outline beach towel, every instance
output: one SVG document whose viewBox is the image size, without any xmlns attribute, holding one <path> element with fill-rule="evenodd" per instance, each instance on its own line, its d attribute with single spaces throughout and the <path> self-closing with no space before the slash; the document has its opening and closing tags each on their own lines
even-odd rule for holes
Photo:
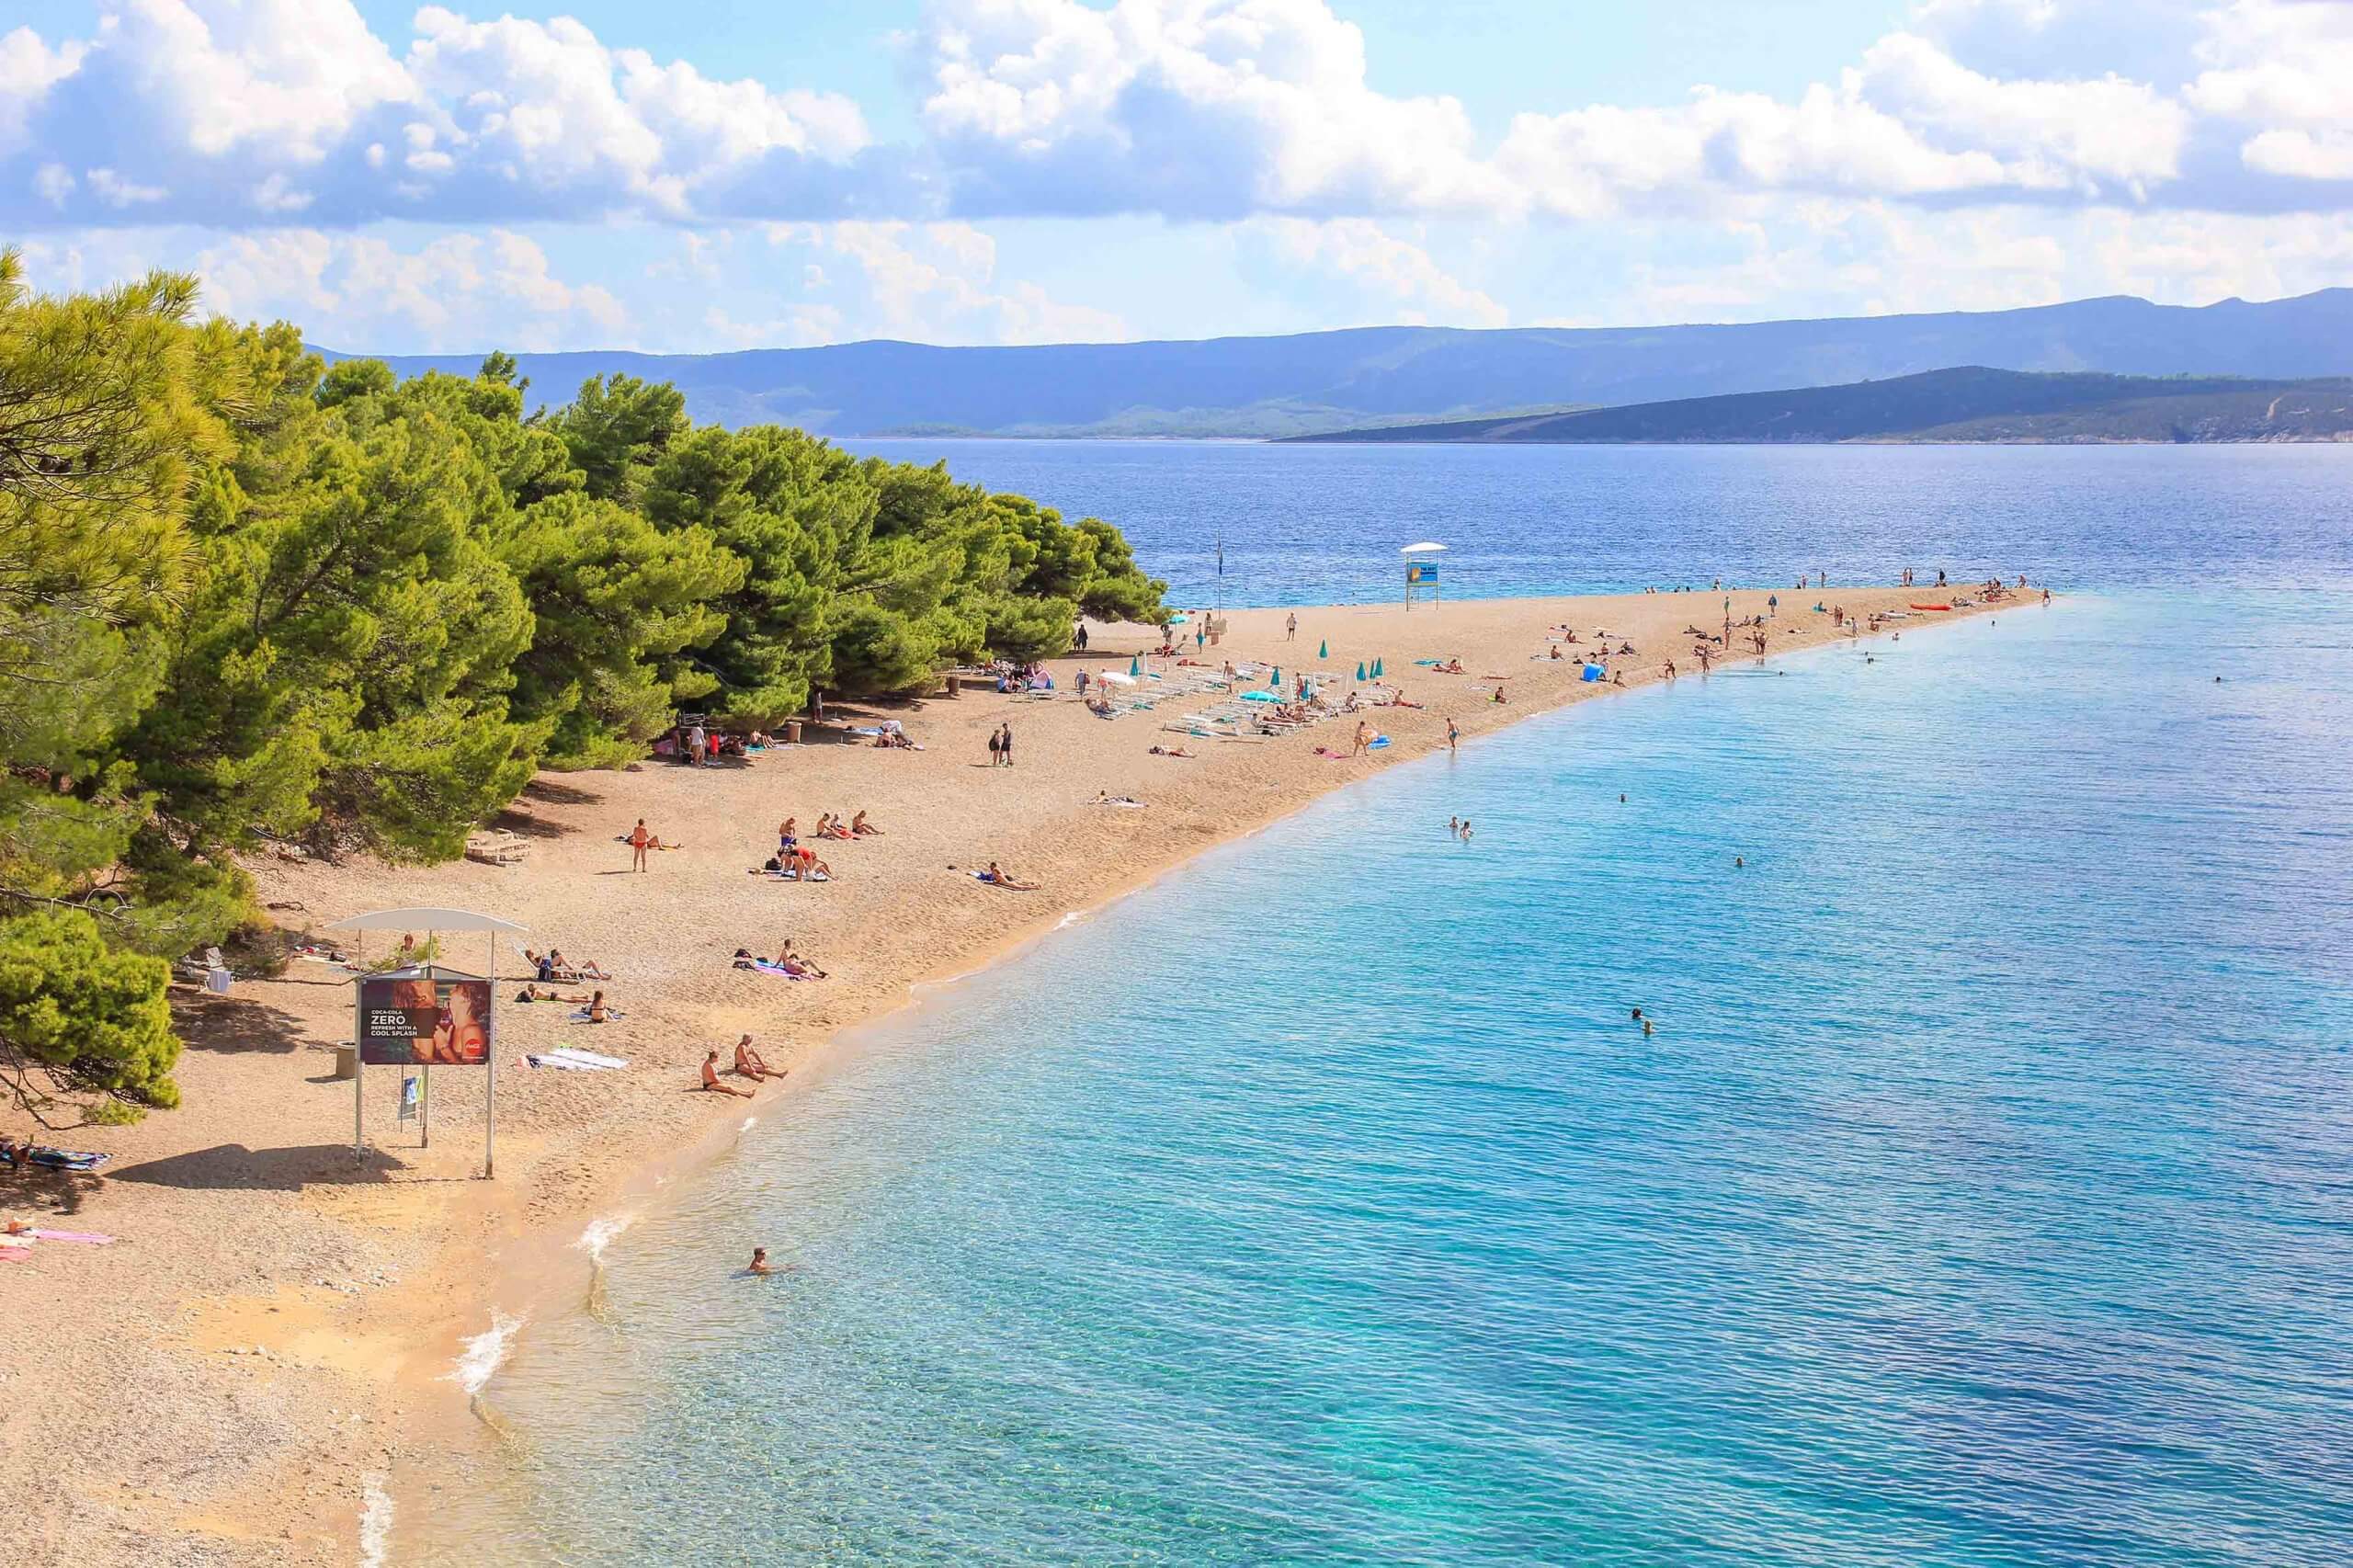
<svg viewBox="0 0 2353 1568">
<path fill-rule="evenodd" d="M 112 1158 L 110 1153 L 69 1151 L 46 1147 L 35 1147 L 26 1156 L 34 1164 L 55 1169 L 81 1172 L 92 1171 Z"/>
<path fill-rule="evenodd" d="M 43 1241 L 95 1245 L 111 1245 L 116 1238 L 108 1234 L 42 1229 L 37 1229 L 28 1233 Z"/>
<path fill-rule="evenodd" d="M 734 967 L 756 971 L 767 975 L 792 980 L 811 979 L 814 976 L 793 973 L 780 965 L 758 960 L 735 960 Z"/>
<path fill-rule="evenodd" d="M 0 1247 L 0 1262 L 29 1262 L 31 1256 L 31 1249 L 28 1247 Z"/>
<path fill-rule="evenodd" d="M 527 1054 L 522 1060 L 529 1067 L 592 1072 L 605 1070 L 587 1062 L 572 1060 L 551 1053 L 547 1054 Z"/>
<path fill-rule="evenodd" d="M 600 1054 L 575 1048 L 565 1047 L 543 1053 L 550 1058 L 602 1070 L 620 1070 L 628 1065 L 627 1059 Z"/>
</svg>

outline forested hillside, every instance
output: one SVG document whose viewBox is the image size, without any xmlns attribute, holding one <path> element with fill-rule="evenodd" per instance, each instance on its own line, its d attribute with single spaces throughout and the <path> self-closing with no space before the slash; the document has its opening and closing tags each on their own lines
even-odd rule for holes
<svg viewBox="0 0 2353 1568">
<path fill-rule="evenodd" d="M 949 347 L 883 341 L 703 355 L 587 351 L 521 357 L 521 371 L 559 393 L 591 375 L 624 374 L 675 381 L 695 417 L 734 426 L 775 421 L 837 436 L 937 433 L 1073 437 L 1190 436 L 1283 437 L 1375 426 L 1886 380 L 1961 365 L 2026 371 L 2290 378 L 2353 375 L 2353 289 L 2332 289 L 2292 299 L 2185 308 L 2120 296 L 2015 310 L 1719 324 L 1476 330 L 1388 326 L 1267 337 L 1013 347 Z M 435 369 L 470 375 L 479 356 L 392 359 L 402 376 Z"/>
<path fill-rule="evenodd" d="M 2141 378 L 2090 374 L 2032 374 L 1966 366 L 1887 381 L 1693 399 L 1577 412 L 1355 430 L 1300 439 L 1334 442 L 1607 443 L 1811 443 L 1853 441 L 2166 442 L 2347 439 L 2353 437 L 2353 378 L 2261 381 L 2215 377 Z"/>
<path fill-rule="evenodd" d="M 396 378 L 378 361 L 322 362 L 294 327 L 197 324 L 193 282 L 164 274 L 101 295 L 51 299 L 27 292 L 13 253 L 0 253 L 0 1083 L 40 1112 L 126 1114 L 175 1101 L 163 959 L 216 940 L 255 914 L 237 856 L 277 843 L 425 861 L 460 855 L 469 829 L 509 802 L 540 767 L 608 767 L 638 756 L 680 703 L 764 724 L 801 708 L 813 687 L 853 696 L 915 691 L 947 661 L 1060 652 L 1078 614 L 1144 619 L 1161 600 L 1116 529 L 957 483 L 943 470 L 858 460 L 797 429 L 695 426 L 676 389 L 622 377 L 590 380 L 569 403 L 529 415 L 514 359 L 494 353 L 472 374 Z"/>
</svg>

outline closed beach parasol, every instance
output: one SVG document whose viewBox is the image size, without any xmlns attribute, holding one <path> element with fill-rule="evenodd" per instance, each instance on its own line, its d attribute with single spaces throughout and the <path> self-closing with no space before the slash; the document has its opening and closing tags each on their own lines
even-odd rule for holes
<svg viewBox="0 0 2353 1568">
<path fill-rule="evenodd" d="M 1383 665 L 1381 660 L 1376 657 L 1370 672 L 1371 677 L 1377 679 L 1381 678 L 1383 674 Z"/>
<path fill-rule="evenodd" d="M 1132 676 L 1141 676 L 1140 658 L 1131 655 L 1131 668 L 1129 674 Z"/>
<path fill-rule="evenodd" d="M 1354 678 L 1358 681 L 1364 681 L 1367 677 L 1367 669 L 1361 661 L 1356 666 Z"/>
<path fill-rule="evenodd" d="M 1319 642 L 1317 657 L 1320 661 L 1328 657 L 1328 642 Z"/>
</svg>

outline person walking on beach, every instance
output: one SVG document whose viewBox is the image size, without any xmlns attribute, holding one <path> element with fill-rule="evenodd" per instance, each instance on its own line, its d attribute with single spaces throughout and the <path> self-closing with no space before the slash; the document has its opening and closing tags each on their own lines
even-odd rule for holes
<svg viewBox="0 0 2353 1568">
<path fill-rule="evenodd" d="M 629 836 L 629 842 L 632 850 L 632 871 L 642 872 L 648 869 L 648 847 L 652 838 L 644 819 L 639 818 Z"/>
<path fill-rule="evenodd" d="M 1013 739 L 1009 722 L 1001 725 L 999 739 L 999 750 L 1004 766 L 1009 767 L 1013 766 Z"/>
<path fill-rule="evenodd" d="M 1074 634 L 1074 645 L 1078 652 L 1085 653 L 1088 645 L 1088 632 L 1083 621 L 1077 625 Z"/>
<path fill-rule="evenodd" d="M 1447 739 L 1449 751 L 1459 750 L 1459 729 L 1449 714 L 1447 719 Z"/>
<path fill-rule="evenodd" d="M 1368 754 L 1370 734 L 1369 724 L 1361 719 L 1354 733 L 1351 756 L 1362 756 Z"/>
<path fill-rule="evenodd" d="M 1002 738 L 1000 732 L 993 730 L 989 733 L 987 743 L 989 756 L 989 764 L 993 768 L 1001 765 Z"/>
<path fill-rule="evenodd" d="M 1286 642 L 1295 640 L 1298 624 L 1296 615 L 1293 613 L 1287 616 L 1286 626 Z"/>
<path fill-rule="evenodd" d="M 1768 619 L 1778 619 L 1778 595 L 1768 595 Z"/>
</svg>

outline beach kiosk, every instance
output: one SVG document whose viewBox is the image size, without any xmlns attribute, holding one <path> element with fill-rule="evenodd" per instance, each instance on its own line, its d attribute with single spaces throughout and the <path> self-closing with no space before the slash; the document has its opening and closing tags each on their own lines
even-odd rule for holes
<svg viewBox="0 0 2353 1568">
<path fill-rule="evenodd" d="M 1404 608 L 1409 612 L 1417 593 L 1426 593 L 1434 608 L 1439 597 L 1439 563 L 1435 557 L 1448 549 L 1447 545 L 1434 541 L 1422 541 L 1400 548 L 1400 553 L 1404 559 Z"/>
<path fill-rule="evenodd" d="M 354 1040 L 358 1062 L 354 1075 L 355 1156 L 364 1153 L 364 1082 L 367 1064 L 417 1066 L 422 1080 L 429 1080 L 430 1066 L 483 1067 L 486 1073 L 484 1177 L 494 1175 L 495 1058 L 494 1017 L 499 938 L 527 934 L 527 927 L 479 913 L 439 908 L 404 908 L 364 914 L 328 925 L 329 931 L 426 931 L 429 941 L 444 933 L 483 933 L 487 940 L 485 973 L 476 976 L 429 961 L 361 976 L 355 983 Z M 419 1117 L 428 1114 L 429 1095 L 420 1094 Z M 429 1142 L 429 1121 L 423 1130 Z"/>
</svg>

